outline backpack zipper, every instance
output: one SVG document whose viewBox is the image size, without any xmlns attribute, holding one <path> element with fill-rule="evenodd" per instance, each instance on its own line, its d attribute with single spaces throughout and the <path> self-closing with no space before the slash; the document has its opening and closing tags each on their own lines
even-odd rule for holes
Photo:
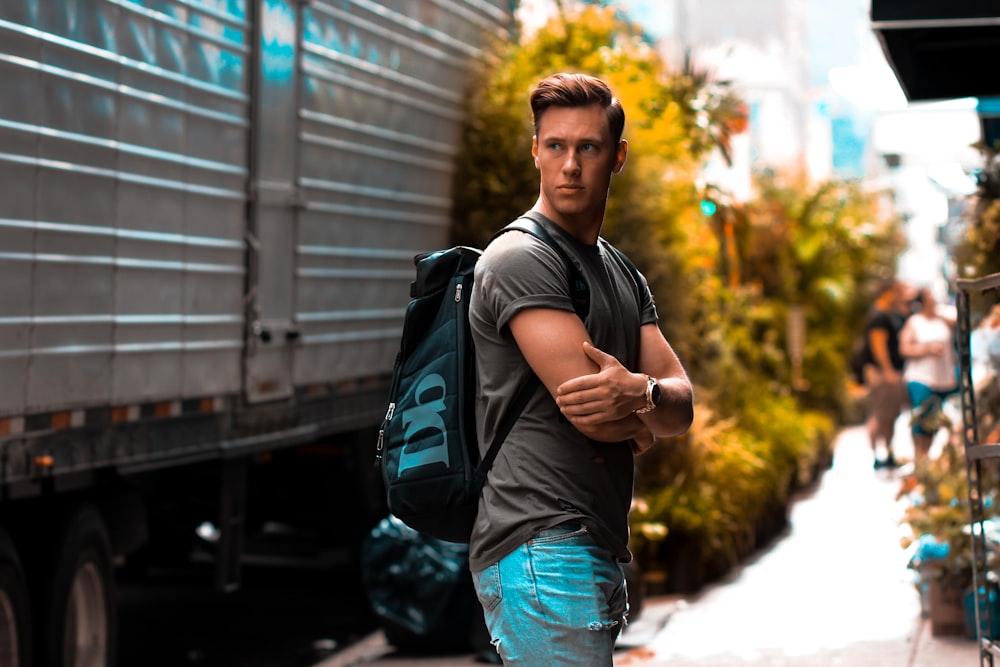
<svg viewBox="0 0 1000 667">
<path fill-rule="evenodd" d="M 395 408 L 395 403 L 391 402 L 388 407 L 387 411 L 382 424 L 380 428 L 377 440 L 375 466 L 378 467 L 383 457 L 383 453 L 384 435 L 390 421 L 393 416 Z"/>
</svg>

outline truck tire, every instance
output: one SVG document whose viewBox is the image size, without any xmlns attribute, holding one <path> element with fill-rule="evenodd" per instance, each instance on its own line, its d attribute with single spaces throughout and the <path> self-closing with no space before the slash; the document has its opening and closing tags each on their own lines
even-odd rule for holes
<svg viewBox="0 0 1000 667">
<path fill-rule="evenodd" d="M 116 653 L 117 603 L 111 549 L 107 529 L 99 513 L 91 507 L 84 507 L 69 515 L 51 553 L 47 577 L 35 582 L 40 588 L 40 613 L 37 619 L 37 648 L 42 654 L 39 664 L 45 667 L 114 667 Z"/>
<path fill-rule="evenodd" d="M 16 549 L 6 533 L 0 528 L 0 665 L 10 665 L 16 667 L 32 667 L 31 652 L 30 600 L 25 577 Z"/>
</svg>

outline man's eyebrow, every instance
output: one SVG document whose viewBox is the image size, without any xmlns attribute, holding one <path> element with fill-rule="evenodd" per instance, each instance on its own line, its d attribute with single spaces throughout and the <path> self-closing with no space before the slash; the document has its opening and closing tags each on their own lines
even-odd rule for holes
<svg viewBox="0 0 1000 667">
<path fill-rule="evenodd" d="M 540 140 L 545 143 L 568 143 L 567 139 L 563 137 L 554 135 L 542 135 Z M 605 140 L 598 136 L 599 137 L 581 137 L 576 140 L 579 143 L 596 144 L 600 145 L 605 143 Z"/>
</svg>

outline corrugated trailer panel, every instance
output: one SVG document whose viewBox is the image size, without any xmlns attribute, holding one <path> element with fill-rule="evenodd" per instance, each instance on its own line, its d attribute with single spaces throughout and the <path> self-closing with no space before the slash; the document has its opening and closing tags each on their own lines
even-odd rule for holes
<svg viewBox="0 0 1000 667">
<path fill-rule="evenodd" d="M 122 62 L 119 79 L 126 92 L 119 97 L 118 122 L 121 172 L 130 176 L 120 182 L 117 222 L 119 269 L 116 291 L 116 349 L 113 404 L 239 392 L 242 343 L 246 158 L 248 127 L 249 24 L 242 3 L 194 3 L 182 1 L 142 4 L 115 0 L 120 9 L 117 27 L 117 43 Z"/>
<path fill-rule="evenodd" d="M 126 430 L 150 420 L 202 414 L 214 426 L 200 436 L 179 438 L 161 421 L 155 438 L 141 427 L 117 455 L 92 440 L 92 454 L 103 460 L 134 460 L 182 448 L 239 443 L 250 432 L 277 441 L 295 429 L 358 428 L 383 409 L 380 400 L 396 352 L 415 254 L 446 244 L 452 170 L 467 70 L 483 44 L 484 34 L 509 26 L 511 5 L 505 2 L 435 0 L 380 2 L 369 0 L 8 0 L 0 4 L 0 378 L 0 439 L 26 453 L 41 449 L 51 428 L 87 428 L 93 438 L 110 424 Z"/>
<path fill-rule="evenodd" d="M 19 126 L 35 122 L 40 75 L 38 69 L 23 65 L 38 62 L 40 43 L 34 37 L 6 27 L 28 22 L 27 7 L 16 4 L 3 4 L 0 10 L 0 42 L 4 45 L 0 54 L 0 201 L 3 207 L 0 217 L 0 297 L 0 379 L 0 413 L 23 413 L 28 360 L 27 354 L 30 326 L 27 316 L 31 311 L 31 258 L 34 248 L 34 227 L 28 221 L 33 220 L 35 203 L 34 168 L 31 162 L 37 153 L 37 139 L 33 134 L 16 131 Z"/>
<path fill-rule="evenodd" d="M 447 244 L 452 164 L 461 118 L 461 107 L 469 61 L 479 53 L 484 32 L 504 24 L 508 16 L 496 6 L 481 2 L 375 2 L 359 0 L 332 3 L 312 2 L 302 11 L 300 143 L 298 179 L 301 207 L 298 217 L 295 318 L 303 334 L 294 356 L 294 382 L 299 385 L 391 371 L 416 254 Z"/>
<path fill-rule="evenodd" d="M 0 80 L 0 179 L 16 194 L 0 203 L 1 277 L 15 277 L 22 288 L 5 295 L 0 316 L 0 358 L 6 380 L 0 390 L 0 415 L 239 392 L 242 351 L 246 158 L 248 126 L 248 23 L 243 3 L 200 5 L 184 0 L 155 3 L 155 10 L 127 0 L 91 0 L 79 2 L 5 3 L 0 15 Z"/>
</svg>

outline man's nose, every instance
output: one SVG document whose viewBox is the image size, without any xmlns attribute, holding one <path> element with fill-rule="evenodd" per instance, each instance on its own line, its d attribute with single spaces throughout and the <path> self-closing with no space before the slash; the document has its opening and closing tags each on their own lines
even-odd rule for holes
<svg viewBox="0 0 1000 667">
<path fill-rule="evenodd" d="M 563 166 L 563 170 L 568 173 L 577 173 L 580 169 L 580 165 L 579 154 L 574 150 L 567 151 Z"/>
</svg>

